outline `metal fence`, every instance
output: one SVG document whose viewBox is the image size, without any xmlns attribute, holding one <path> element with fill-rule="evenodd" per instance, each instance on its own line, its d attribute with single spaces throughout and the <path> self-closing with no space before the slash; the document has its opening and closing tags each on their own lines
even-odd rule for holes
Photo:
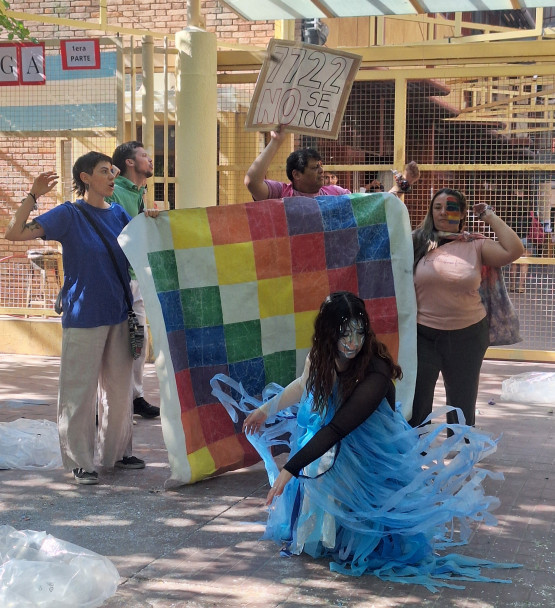
<svg viewBox="0 0 555 608">
<path fill-rule="evenodd" d="M 392 170 L 401 168 L 395 155 L 396 141 L 403 135 L 404 159 L 418 161 L 423 175 L 413 192 L 404 196 L 414 229 L 424 218 L 433 192 L 446 185 L 466 193 L 470 210 L 474 203 L 487 202 L 519 234 L 526 244 L 526 255 L 504 270 L 507 286 L 520 318 L 523 342 L 506 350 L 508 358 L 539 357 L 555 349 L 554 298 L 555 252 L 555 178 L 553 167 L 555 148 L 554 110 L 555 106 L 555 76 L 549 74 L 474 76 L 432 78 L 423 69 L 421 78 L 405 78 L 402 86 L 396 80 L 374 73 L 358 74 L 365 79 L 355 82 L 347 106 L 340 134 L 337 141 L 304 136 L 292 136 L 271 166 L 268 177 L 285 180 L 285 157 L 298 146 L 310 146 L 320 151 L 326 168 L 338 174 L 338 184 L 355 192 L 363 190 L 374 180 L 382 182 L 386 190 L 392 185 Z M 251 162 L 268 142 L 268 135 L 244 132 L 243 125 L 255 85 L 247 80 L 242 84 L 221 84 L 226 99 L 233 100 L 227 112 L 219 117 L 219 156 L 220 204 L 249 200 L 250 196 L 243 184 L 243 177 Z M 487 227 L 469 213 L 468 230 L 492 235 Z M 529 236 L 533 215 L 540 226 L 533 239 Z M 401 105 L 396 97 L 400 90 L 404 98 Z"/>
<path fill-rule="evenodd" d="M 448 186 L 464 191 L 471 204 L 484 201 L 494 206 L 498 214 L 526 240 L 534 214 L 541 225 L 540 235 L 528 240 L 526 256 L 505 270 L 506 280 L 521 320 L 523 342 L 511 349 L 510 358 L 529 357 L 528 351 L 555 351 L 553 296 L 554 274 L 555 178 L 553 166 L 555 147 L 555 78 L 549 67 L 493 65 L 486 68 L 451 69 L 361 70 L 354 84 L 337 141 L 293 135 L 273 162 L 267 177 L 285 180 L 285 158 L 296 146 L 311 146 L 319 150 L 327 168 L 337 173 L 341 185 L 355 192 L 377 179 L 388 189 L 392 179 L 391 169 L 400 169 L 401 160 L 417 160 L 423 174 L 414 191 L 404 197 L 414 227 L 424 218 L 431 196 L 439 187 Z M 51 204 L 70 197 L 70 168 L 74 159 L 88 148 L 111 152 L 118 140 L 142 137 L 140 106 L 141 77 L 140 44 L 106 43 L 102 50 L 114 54 L 114 72 L 94 82 L 96 103 L 103 104 L 110 113 L 97 117 L 93 127 L 80 104 L 67 104 L 69 85 L 62 79 L 49 90 L 44 87 L 28 87 L 28 99 L 1 99 L 2 105 L 32 107 L 36 123 L 48 119 L 39 112 L 58 116 L 60 106 L 72 105 L 65 117 L 89 122 L 71 130 L 51 126 L 50 132 L 2 128 L 6 152 L 0 162 L 7 168 L 0 205 L 11 208 L 21 199 L 18 184 L 28 181 L 28 148 L 20 149 L 22 138 L 46 151 L 38 162 L 53 161 L 63 178 L 61 193 Z M 250 195 L 243 184 L 244 173 L 267 142 L 268 135 L 244 131 L 244 123 L 254 89 L 257 71 L 242 68 L 234 73 L 227 65 L 218 77 L 218 205 L 249 201 Z M 157 176 L 154 196 L 163 207 L 173 207 L 175 116 L 173 61 L 166 45 L 157 47 L 154 65 L 156 88 L 153 146 Z M 53 294 L 42 285 L 52 285 L 33 267 L 24 248 L 0 262 L 0 311 L 35 308 L 30 302 L 44 302 L 46 311 L 51 309 Z M 470 215 L 468 229 L 488 233 L 487 229 Z M 83 75 L 78 86 L 89 86 Z M 17 94 L 0 90 L 0 96 Z"/>
</svg>

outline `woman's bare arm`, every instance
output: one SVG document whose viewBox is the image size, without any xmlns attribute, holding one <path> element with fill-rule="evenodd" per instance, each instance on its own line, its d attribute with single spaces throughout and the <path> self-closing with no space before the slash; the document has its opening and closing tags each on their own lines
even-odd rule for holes
<svg viewBox="0 0 555 608">
<path fill-rule="evenodd" d="M 27 195 L 23 200 L 11 219 L 6 230 L 5 237 L 7 240 L 18 241 L 24 241 L 43 237 L 45 234 L 43 229 L 35 219 L 28 223 L 29 216 L 35 207 L 36 199 L 53 189 L 58 182 L 58 175 L 53 171 L 41 173 L 34 181 L 33 185 Z"/>
<path fill-rule="evenodd" d="M 524 254 L 524 247 L 519 236 L 499 217 L 495 213 L 493 209 L 483 203 L 479 203 L 474 206 L 473 213 L 479 217 L 484 223 L 488 224 L 496 236 L 498 240 L 496 241 L 489 239 L 484 242 L 482 248 L 482 257 L 483 263 L 489 266 L 501 267 L 514 261 Z"/>
</svg>

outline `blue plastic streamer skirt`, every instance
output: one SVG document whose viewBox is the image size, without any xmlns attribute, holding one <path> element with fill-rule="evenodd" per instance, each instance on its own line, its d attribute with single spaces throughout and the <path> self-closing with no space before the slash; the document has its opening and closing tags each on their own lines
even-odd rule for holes
<svg viewBox="0 0 555 608">
<path fill-rule="evenodd" d="M 368 419 L 327 453 L 304 469 L 298 479 L 293 478 L 271 505 L 264 537 L 278 543 L 284 556 L 304 552 L 314 557 L 329 557 L 331 571 L 356 576 L 371 574 L 388 581 L 423 585 L 432 592 L 443 586 L 462 590 L 459 581 L 510 582 L 481 575 L 482 568 L 516 568 L 520 564 L 498 563 L 454 553 L 439 557 L 437 551 L 469 543 L 472 521 L 496 526 L 497 521 L 491 512 L 499 505 L 498 498 L 484 494 L 483 482 L 486 478 L 503 479 L 502 473 L 495 473 L 475 465 L 496 450 L 498 440 L 463 424 L 448 425 L 442 421 L 451 407 L 438 408 L 427 421 L 432 423 L 416 429 L 411 428 L 400 412 L 399 403 L 394 413 L 385 400 Z M 312 398 L 305 395 L 300 404 L 269 417 L 260 434 L 246 436 L 264 460 L 270 483 L 274 482 L 279 470 L 272 456 L 272 448 L 285 445 L 294 455 L 333 415 L 333 404 L 329 408 L 324 420 L 312 410 Z M 237 420 L 237 411 L 247 415 L 282 389 L 275 384 L 267 386 L 260 401 L 248 395 L 241 384 L 220 373 L 211 380 L 213 394 L 220 400 L 233 420 Z M 444 439 L 447 427 L 455 434 Z M 230 393 L 241 396 L 234 400 Z"/>
</svg>

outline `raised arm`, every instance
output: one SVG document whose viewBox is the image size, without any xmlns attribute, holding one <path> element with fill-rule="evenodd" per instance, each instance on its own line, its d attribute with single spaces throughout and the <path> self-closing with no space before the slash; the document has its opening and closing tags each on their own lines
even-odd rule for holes
<svg viewBox="0 0 555 608">
<path fill-rule="evenodd" d="M 521 256 L 525 250 L 520 238 L 501 218 L 497 216 L 492 208 L 484 203 L 479 203 L 474 206 L 473 211 L 474 215 L 478 216 L 484 223 L 488 224 L 496 236 L 498 240 L 496 241 L 489 239 L 484 242 L 482 248 L 482 257 L 483 263 L 489 266 L 500 267 L 512 262 Z"/>
<path fill-rule="evenodd" d="M 36 177 L 30 190 L 14 214 L 9 223 L 5 235 L 5 239 L 13 241 L 24 241 L 43 237 L 45 234 L 43 229 L 36 220 L 27 221 L 36 204 L 36 199 L 53 189 L 58 182 L 58 176 L 54 171 L 42 173 Z"/>
<path fill-rule="evenodd" d="M 255 201 L 268 199 L 269 195 L 269 190 L 267 185 L 264 181 L 269 167 L 271 163 L 284 141 L 287 135 L 284 127 L 278 126 L 275 131 L 271 131 L 271 140 L 265 148 L 254 161 L 245 176 L 244 183 Z"/>
<path fill-rule="evenodd" d="M 416 161 L 410 161 L 405 167 L 401 175 L 397 173 L 394 177 L 394 182 L 392 187 L 388 192 L 400 197 L 407 191 L 409 191 L 411 186 L 420 178 L 420 171 Z"/>
</svg>

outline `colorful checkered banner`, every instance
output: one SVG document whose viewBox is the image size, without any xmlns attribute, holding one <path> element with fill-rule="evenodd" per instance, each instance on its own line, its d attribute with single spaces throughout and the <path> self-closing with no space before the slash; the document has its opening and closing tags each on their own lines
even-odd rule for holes
<svg viewBox="0 0 555 608">
<path fill-rule="evenodd" d="M 211 392 L 210 379 L 221 372 L 240 382 L 249 394 L 259 397 L 267 383 L 287 384 L 301 373 L 311 342 L 313 322 L 323 299 L 336 290 L 349 290 L 364 298 L 375 333 L 385 342 L 404 370 L 404 379 L 397 384 L 397 399 L 402 402 L 405 416 L 410 415 L 416 372 L 416 308 L 412 275 L 412 242 L 408 213 L 402 202 L 392 194 L 376 193 L 311 198 L 298 197 L 216 207 L 184 209 L 160 213 L 158 219 L 137 215 L 118 238 L 138 278 L 151 330 L 160 389 L 162 426 L 171 468 L 170 484 L 194 483 L 202 479 L 253 464 L 260 458 L 241 430 L 243 417 L 234 422 Z"/>
</svg>

